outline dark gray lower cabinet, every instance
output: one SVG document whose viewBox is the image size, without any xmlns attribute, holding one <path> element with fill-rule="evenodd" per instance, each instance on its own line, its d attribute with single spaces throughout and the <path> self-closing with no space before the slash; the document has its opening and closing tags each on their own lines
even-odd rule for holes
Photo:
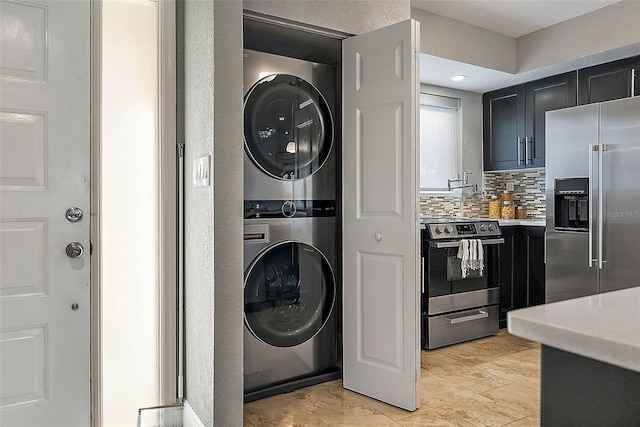
<svg viewBox="0 0 640 427">
<path fill-rule="evenodd" d="M 591 427 L 633 427 L 640 426 L 640 373 L 615 366 L 551 347 L 543 345 L 541 360 L 541 418 L 540 423 L 542 427 L 570 426 Z"/>
<path fill-rule="evenodd" d="M 499 279 L 500 287 L 499 320 L 501 329 L 506 327 L 507 311 L 537 305 L 544 303 L 545 293 L 544 235 L 544 227 L 532 226 L 501 226 L 505 243 L 500 246 Z"/>
</svg>

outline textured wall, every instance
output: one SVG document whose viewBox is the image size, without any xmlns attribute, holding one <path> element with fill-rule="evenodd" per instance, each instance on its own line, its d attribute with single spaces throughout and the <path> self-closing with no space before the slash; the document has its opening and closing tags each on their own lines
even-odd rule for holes
<svg viewBox="0 0 640 427">
<path fill-rule="evenodd" d="M 245 9 L 309 24 L 353 34 L 359 34 L 396 23 L 410 18 L 410 0 L 297 0 L 293 1 L 275 0 L 244 0 Z"/>
<path fill-rule="evenodd" d="M 243 174 L 242 161 L 243 157 L 242 120 L 243 93 L 242 88 L 242 3 L 238 1 L 215 1 L 214 20 L 215 31 L 214 36 L 215 73 L 214 78 L 215 95 L 214 102 L 214 221 L 214 383 L 214 426 L 242 426 L 243 394 L 242 380 L 243 376 L 243 267 L 242 263 Z"/>
<path fill-rule="evenodd" d="M 184 115 L 185 149 L 185 285 L 186 397 L 195 411 L 206 426 L 213 426 L 214 342 L 214 221 L 214 186 L 194 188 L 191 178 L 193 159 L 213 153 L 214 131 L 214 27 L 214 9 L 212 1 L 188 0 L 184 3 Z"/>
<path fill-rule="evenodd" d="M 422 53 L 428 54 L 460 62 L 467 63 L 491 69 L 512 73 L 516 73 L 516 39 L 485 29 L 418 9 L 411 9 L 411 18 L 420 21 L 420 49 Z"/>
<path fill-rule="evenodd" d="M 570 61 L 607 51 L 614 51 L 619 48 L 630 46 L 619 53 L 618 58 L 607 58 L 611 60 L 640 54 L 640 1 L 636 0 L 619 2 L 578 17 L 523 36 L 517 39 L 517 71 L 521 72 Z"/>
</svg>

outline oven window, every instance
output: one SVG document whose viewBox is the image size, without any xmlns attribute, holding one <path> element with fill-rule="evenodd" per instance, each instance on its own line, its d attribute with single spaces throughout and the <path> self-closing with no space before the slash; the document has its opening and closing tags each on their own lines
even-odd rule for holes
<svg viewBox="0 0 640 427">
<path fill-rule="evenodd" d="M 447 260 L 447 279 L 451 285 L 451 293 L 457 293 L 466 292 L 490 288 L 487 278 L 485 274 L 481 274 L 479 270 L 468 270 L 466 278 L 462 278 L 461 260 L 457 257 L 458 249 L 456 248 L 449 249 Z M 489 253 L 485 253 L 485 263 L 484 272 L 487 273 L 487 266 L 486 262 L 490 255 Z"/>
<path fill-rule="evenodd" d="M 467 270 L 467 275 L 464 279 L 462 276 L 462 272 L 461 259 L 457 258 L 457 254 L 454 256 L 449 256 L 447 259 L 447 281 L 453 281 L 464 280 L 476 278 L 483 277 L 483 273 L 480 272 L 480 270 Z"/>
</svg>

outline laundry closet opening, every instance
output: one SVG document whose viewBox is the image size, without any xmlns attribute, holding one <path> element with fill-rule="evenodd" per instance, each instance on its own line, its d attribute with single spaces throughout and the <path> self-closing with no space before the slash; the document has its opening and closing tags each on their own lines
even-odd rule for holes
<svg viewBox="0 0 640 427">
<path fill-rule="evenodd" d="M 341 59 L 343 34 L 245 11 L 244 22 L 243 80 L 244 90 L 244 171 L 243 187 L 244 209 L 244 361 L 244 398 L 246 402 L 342 377 L 342 307 L 340 234 L 341 190 Z"/>
</svg>

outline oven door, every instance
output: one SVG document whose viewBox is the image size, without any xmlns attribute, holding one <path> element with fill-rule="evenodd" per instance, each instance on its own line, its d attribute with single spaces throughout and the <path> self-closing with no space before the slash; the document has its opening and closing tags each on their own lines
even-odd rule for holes
<svg viewBox="0 0 640 427">
<path fill-rule="evenodd" d="M 457 257 L 460 241 L 430 241 L 427 247 L 425 263 L 425 296 L 431 298 L 449 295 L 490 289 L 498 286 L 498 275 L 499 267 L 498 262 L 499 258 L 498 251 L 499 245 L 505 241 L 501 238 L 483 239 L 484 266 L 483 271 L 477 270 L 468 270 L 467 277 L 462 277 L 461 260 Z"/>
</svg>

